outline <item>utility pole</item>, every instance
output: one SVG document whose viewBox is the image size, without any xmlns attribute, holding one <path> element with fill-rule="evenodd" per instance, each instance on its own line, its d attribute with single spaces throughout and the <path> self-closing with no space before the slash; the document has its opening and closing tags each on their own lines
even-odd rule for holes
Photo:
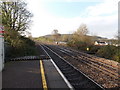
<svg viewBox="0 0 120 90">
<path fill-rule="evenodd" d="M 0 25 L 0 73 L 4 68 L 4 29 L 2 25 Z"/>
</svg>

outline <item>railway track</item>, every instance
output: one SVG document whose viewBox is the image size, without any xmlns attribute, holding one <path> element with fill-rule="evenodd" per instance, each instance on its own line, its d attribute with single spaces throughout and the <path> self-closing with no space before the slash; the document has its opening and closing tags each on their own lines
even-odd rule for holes
<svg viewBox="0 0 120 90">
<path fill-rule="evenodd" d="M 68 55 L 68 56 L 80 61 L 86 64 L 87 65 L 91 66 L 91 67 L 99 70 L 106 74 L 111 76 L 112 77 L 116 78 L 117 80 L 118 76 L 120 78 L 119 74 L 118 73 L 118 68 L 115 68 L 107 64 L 105 64 L 96 60 L 97 59 L 93 60 L 95 59 L 92 59 L 86 55 L 81 55 L 78 53 L 72 51 L 68 51 L 68 50 L 62 48 L 58 48 L 59 50 L 59 51 L 63 52 L 63 53 Z"/>
<path fill-rule="evenodd" d="M 118 68 L 115 68 L 107 64 L 100 62 L 95 59 L 96 60 L 92 59 L 91 58 L 91 57 L 86 56 L 88 55 L 82 55 L 79 53 L 77 53 L 73 51 L 71 51 L 61 48 L 59 48 L 58 46 L 57 51 L 60 51 L 65 54 L 68 55 L 68 56 L 80 61 L 90 66 L 103 72 L 115 78 L 116 78 L 120 77 L 118 73 Z"/>
<path fill-rule="evenodd" d="M 119 66 L 118 67 L 118 62 L 116 66 L 116 63 L 115 65 L 111 65 L 113 64 L 109 62 L 105 62 L 105 59 L 100 60 L 102 59 L 101 58 L 91 55 L 81 52 L 79 52 L 75 50 L 69 48 L 70 53 L 71 52 L 73 53 L 71 54 L 76 54 L 81 57 L 88 59 L 96 63 L 98 63 L 103 66 L 107 68 L 110 68 L 116 71 L 117 71 Z M 68 52 L 68 49 L 67 51 L 68 48 L 60 48 Z"/>
<path fill-rule="evenodd" d="M 40 45 L 47 54 L 49 54 L 49 57 L 52 58 L 61 71 L 70 83 L 74 88 L 74 89 L 78 90 L 77 89 L 81 88 L 82 89 L 86 89 L 90 88 L 93 89 L 94 88 L 96 90 L 104 90 L 104 88 L 100 85 L 94 81 L 85 74 L 79 70 L 71 64 L 68 62 L 63 58 L 56 53 L 52 50 L 46 46 L 42 45 Z"/>
<path fill-rule="evenodd" d="M 82 52 L 78 52 L 78 51 L 70 48 L 64 47 L 65 48 L 61 47 L 64 49 L 68 49 L 72 52 L 77 53 L 75 54 L 80 54 L 87 57 L 91 60 L 95 60 L 100 62 L 98 63 L 102 63 L 102 64 L 112 68 L 114 69 L 118 69 L 119 67 L 119 63 L 114 63 L 114 64 L 110 61 L 107 60 L 107 63 L 106 60 L 107 59 L 97 57 L 97 56 L 90 55 Z"/>
<path fill-rule="evenodd" d="M 118 87 L 119 83 L 119 77 L 120 77 L 118 73 L 118 68 L 114 67 L 111 66 L 111 65 L 101 62 L 100 62 L 95 59 L 91 59 L 94 57 L 86 56 L 88 55 L 82 53 L 76 52 L 72 50 L 61 48 L 54 46 L 46 46 L 48 47 L 54 51 L 62 57 L 74 65 L 78 68 L 80 68 L 84 73 L 85 71 L 87 75 L 93 79 L 98 82 L 106 88 L 109 88 Z M 76 62 L 74 60 L 78 61 L 78 63 L 74 63 Z"/>
</svg>

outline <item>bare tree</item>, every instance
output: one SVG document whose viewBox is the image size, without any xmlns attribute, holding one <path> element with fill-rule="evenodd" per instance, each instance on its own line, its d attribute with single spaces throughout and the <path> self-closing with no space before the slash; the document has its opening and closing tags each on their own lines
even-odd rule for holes
<svg viewBox="0 0 120 90">
<path fill-rule="evenodd" d="M 86 35 L 88 33 L 88 29 L 86 25 L 87 24 L 81 24 L 80 26 L 75 33 L 75 34 L 82 35 Z"/>
<path fill-rule="evenodd" d="M 32 15 L 26 8 L 27 4 L 24 2 L 19 1 L 17 2 L 2 2 L 1 9 L 2 7 L 2 24 L 7 27 L 9 27 L 9 30 L 21 31 L 25 31 L 29 26 L 29 22 L 32 21 L 29 19 L 33 16 Z"/>
<path fill-rule="evenodd" d="M 86 25 L 87 24 L 81 24 L 79 28 L 78 27 L 77 32 L 76 30 L 73 34 L 73 39 L 76 41 L 85 41 L 87 33 L 88 33 L 88 29 Z"/>
<path fill-rule="evenodd" d="M 59 39 L 61 35 L 60 32 L 59 34 L 57 29 L 54 29 L 52 32 L 52 33 L 54 40 L 55 41 L 59 41 Z"/>
<path fill-rule="evenodd" d="M 86 25 L 87 24 L 81 24 L 79 28 L 78 27 L 77 31 L 74 32 L 71 40 L 69 44 L 71 46 L 73 46 L 77 48 L 85 48 L 92 44 L 93 44 L 92 38 L 91 37 L 87 35 L 88 31 L 88 29 Z"/>
<path fill-rule="evenodd" d="M 32 14 L 28 11 L 26 6 L 28 5 L 24 2 L 19 0 L 20 1 L 14 2 L 2 2 L 2 4 L 0 4 L 0 6 L 2 13 L 2 24 L 4 27 L 5 32 L 4 37 L 5 35 L 5 41 L 9 42 L 11 45 L 12 46 L 16 46 L 17 48 L 17 44 L 19 46 L 21 45 L 23 41 L 20 39 L 22 39 L 21 37 L 21 33 L 25 31 L 26 31 L 27 27 L 28 29 L 30 25 L 29 24 L 31 20 Z"/>
</svg>

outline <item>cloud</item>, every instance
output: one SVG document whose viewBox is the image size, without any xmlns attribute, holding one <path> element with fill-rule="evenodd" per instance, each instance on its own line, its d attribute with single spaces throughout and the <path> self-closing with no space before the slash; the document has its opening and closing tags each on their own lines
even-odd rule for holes
<svg viewBox="0 0 120 90">
<path fill-rule="evenodd" d="M 117 23 L 118 20 L 117 15 L 112 15 L 114 16 L 106 16 L 102 17 L 88 18 L 88 21 L 86 22 L 91 33 L 97 34 L 97 35 L 106 37 L 110 38 L 114 38 L 114 36 L 117 32 L 118 28 L 118 21 Z"/>
<path fill-rule="evenodd" d="M 104 0 L 39 0 L 42 2 L 102 2 L 106 0 Z"/>
<path fill-rule="evenodd" d="M 109 15 L 112 15 L 117 13 L 118 11 L 118 0 L 105 0 L 105 1 L 101 3 L 94 6 L 89 6 L 86 10 L 85 14 L 88 14 L 89 18 L 91 16 L 95 17 L 93 16 Z"/>
<path fill-rule="evenodd" d="M 105 0 L 105 1 L 101 3 L 94 6 L 87 7 L 87 8 L 84 15 L 87 14 L 87 19 L 86 23 L 87 23 L 91 32 L 92 33 L 96 33 L 98 35 L 110 38 L 114 38 L 115 34 L 117 34 L 118 28 L 118 1 L 120 0 Z"/>
<path fill-rule="evenodd" d="M 81 23 L 83 23 L 87 24 L 88 27 L 91 35 L 91 33 L 106 37 L 111 38 L 113 38 L 114 34 L 116 34 L 117 30 L 118 30 L 117 26 L 118 22 L 117 9 L 117 2 L 118 0 L 115 1 L 111 0 L 103 0 L 105 1 L 94 6 L 87 7 L 84 13 L 84 14 L 78 17 L 70 18 L 64 18 L 55 16 L 47 12 L 44 8 L 44 2 L 39 1 L 34 2 L 34 0 L 31 0 L 29 3 L 29 9 L 31 9 L 34 14 L 33 21 L 33 27 L 32 25 L 31 30 L 33 37 L 43 36 L 44 35 L 51 34 L 51 33 L 54 29 L 58 29 L 60 33 L 70 33 L 74 31 L 79 27 Z M 71 0 L 70 0 L 71 2 L 73 1 Z"/>
</svg>

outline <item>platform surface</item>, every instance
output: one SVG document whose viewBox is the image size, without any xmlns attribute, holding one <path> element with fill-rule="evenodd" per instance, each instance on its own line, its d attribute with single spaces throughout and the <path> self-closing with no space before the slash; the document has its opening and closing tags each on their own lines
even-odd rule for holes
<svg viewBox="0 0 120 90">
<path fill-rule="evenodd" d="M 49 88 L 66 88 L 67 90 L 68 86 L 67 85 L 57 70 L 51 61 L 52 60 L 43 60 L 44 69 L 45 69 L 46 80 Z"/>
<path fill-rule="evenodd" d="M 8 62 L 5 64 L 5 68 L 3 72 L 2 73 L 2 86 L 3 90 L 5 89 L 3 88 L 43 88 L 43 84 L 41 75 L 40 60 L 35 60 L 33 61 L 14 61 Z M 45 76 L 47 84 L 47 87 L 52 89 L 57 88 L 62 88 L 69 89 L 66 83 L 61 76 L 53 64 L 50 60 L 42 60 L 43 64 L 44 72 L 45 72 Z"/>
<path fill-rule="evenodd" d="M 5 64 L 5 68 L 3 72 L 2 73 L 2 88 L 42 88 L 41 73 L 40 75 L 39 61 L 10 61 L 12 62 L 8 62 Z"/>
</svg>

